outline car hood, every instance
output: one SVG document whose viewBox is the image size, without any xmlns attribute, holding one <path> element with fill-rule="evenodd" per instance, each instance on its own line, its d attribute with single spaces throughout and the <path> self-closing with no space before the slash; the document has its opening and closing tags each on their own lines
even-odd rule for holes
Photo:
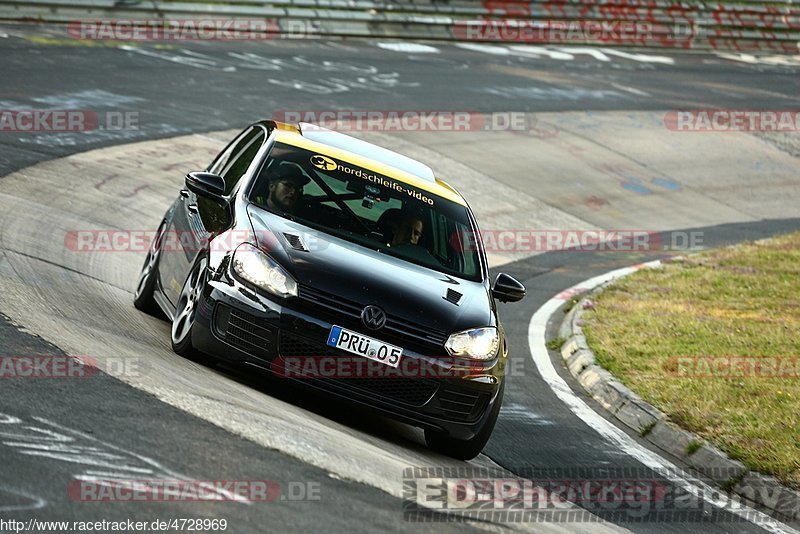
<svg viewBox="0 0 800 534">
<path fill-rule="evenodd" d="M 248 214 L 260 247 L 285 267 L 301 285 L 331 294 L 362 305 L 374 304 L 383 308 L 389 317 L 400 318 L 447 334 L 474 327 L 495 325 L 488 287 L 483 283 L 459 279 L 352 243 L 279 216 L 250 204 Z M 447 300 L 449 290 L 460 295 L 457 304 Z M 293 236 L 300 236 L 301 246 Z"/>
</svg>

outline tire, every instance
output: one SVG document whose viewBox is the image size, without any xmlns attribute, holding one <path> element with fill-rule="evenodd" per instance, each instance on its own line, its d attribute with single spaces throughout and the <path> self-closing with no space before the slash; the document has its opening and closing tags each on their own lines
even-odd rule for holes
<svg viewBox="0 0 800 534">
<path fill-rule="evenodd" d="M 161 251 L 161 242 L 166 225 L 166 221 L 162 221 L 150 246 L 139 276 L 136 287 L 133 301 L 135 308 L 141 311 L 157 317 L 163 317 L 163 313 L 153 297 L 158 277 L 158 268 Z"/>
<path fill-rule="evenodd" d="M 208 260 L 206 256 L 200 256 L 196 261 L 185 281 L 177 303 L 176 310 L 171 329 L 171 343 L 173 351 L 182 356 L 198 359 L 198 353 L 192 344 L 192 330 L 199 300 L 202 296 L 206 284 Z"/>
<path fill-rule="evenodd" d="M 442 433 L 429 430 L 425 430 L 425 439 L 428 447 L 432 450 L 459 460 L 469 460 L 474 458 L 483 450 L 491 435 L 497 420 L 502 403 L 504 390 L 504 384 L 502 384 L 490 414 L 484 424 L 475 437 L 468 440 L 463 440 L 452 438 Z"/>
</svg>

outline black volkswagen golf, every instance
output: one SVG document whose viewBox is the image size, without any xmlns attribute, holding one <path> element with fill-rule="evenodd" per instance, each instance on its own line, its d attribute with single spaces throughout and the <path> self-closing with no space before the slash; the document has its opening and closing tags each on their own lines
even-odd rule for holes
<svg viewBox="0 0 800 534">
<path fill-rule="evenodd" d="M 205 171 L 188 173 L 181 193 L 163 218 L 148 253 L 136 287 L 134 303 L 139 310 L 165 313 L 172 322 L 171 339 L 174 352 L 187 356 L 199 351 L 214 358 L 260 366 L 283 378 L 356 402 L 423 429 L 428 447 L 460 459 L 476 457 L 489 439 L 501 406 L 508 349 L 494 301 L 518 301 L 526 295 L 524 286 L 507 274 L 499 274 L 492 285 L 474 215 L 461 195 L 422 163 L 358 139 L 309 124 L 292 125 L 264 120 L 246 128 L 222 151 Z"/>
</svg>

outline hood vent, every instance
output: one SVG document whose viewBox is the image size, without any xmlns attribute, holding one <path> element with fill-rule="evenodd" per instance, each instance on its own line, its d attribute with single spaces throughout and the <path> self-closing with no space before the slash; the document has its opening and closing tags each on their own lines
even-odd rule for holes
<svg viewBox="0 0 800 534">
<path fill-rule="evenodd" d="M 463 295 L 460 293 L 448 287 L 446 296 L 442 297 L 449 302 L 454 303 L 452 304 L 458 305 L 459 302 Z"/>
<path fill-rule="evenodd" d="M 293 249 L 300 251 L 309 252 L 305 245 L 301 237 L 295 234 L 283 233 L 284 237 Z"/>
</svg>

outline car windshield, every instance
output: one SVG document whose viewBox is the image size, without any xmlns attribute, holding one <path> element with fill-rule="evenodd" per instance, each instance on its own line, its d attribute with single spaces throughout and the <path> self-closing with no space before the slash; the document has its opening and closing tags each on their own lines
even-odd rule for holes
<svg viewBox="0 0 800 534">
<path fill-rule="evenodd" d="M 346 240 L 413 263 L 458 277 L 477 281 L 481 279 L 480 263 L 466 207 L 429 192 L 361 167 L 317 153 L 283 143 L 276 143 L 250 191 L 249 200 L 262 208 L 310 227 Z"/>
</svg>

